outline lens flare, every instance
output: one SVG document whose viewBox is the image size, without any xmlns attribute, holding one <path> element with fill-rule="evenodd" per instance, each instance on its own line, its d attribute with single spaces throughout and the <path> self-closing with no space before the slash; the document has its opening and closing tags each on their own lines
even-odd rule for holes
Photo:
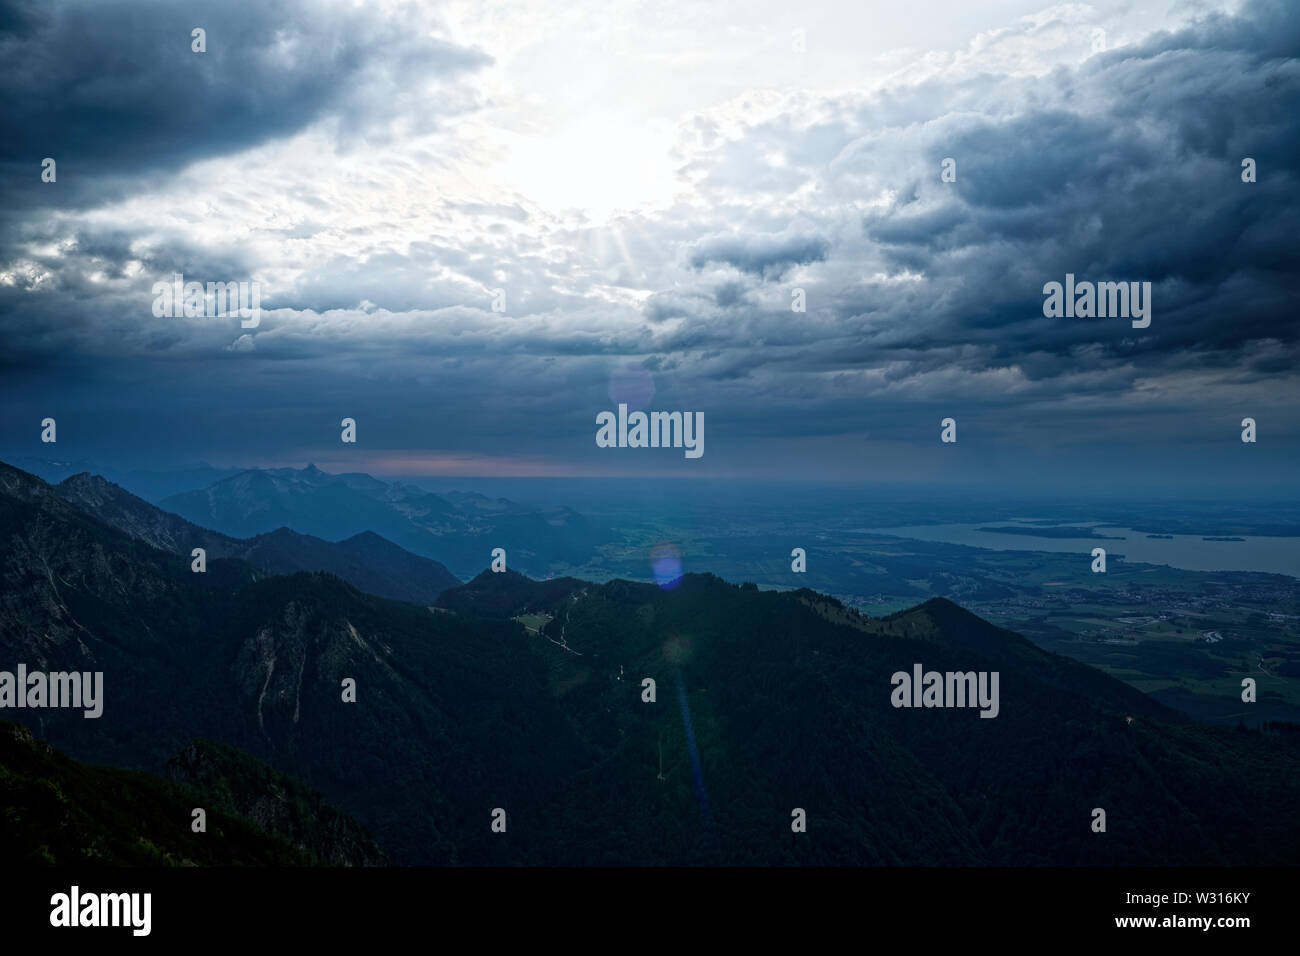
<svg viewBox="0 0 1300 956">
<path fill-rule="evenodd" d="M 673 590 L 680 584 L 683 574 L 680 554 L 675 546 L 671 544 L 656 545 L 651 551 L 650 558 L 653 576 L 656 584 L 665 590 Z"/>
</svg>

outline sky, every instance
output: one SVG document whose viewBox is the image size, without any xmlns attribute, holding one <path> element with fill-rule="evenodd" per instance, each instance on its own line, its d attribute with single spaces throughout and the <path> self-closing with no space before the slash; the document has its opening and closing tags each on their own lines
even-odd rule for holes
<svg viewBox="0 0 1300 956">
<path fill-rule="evenodd" d="M 591 3 L 200 2 L 0 2 L 0 457 L 86 459 L 124 467 L 307 465 L 382 475 L 797 479 L 1104 490 L 1215 487 L 1230 495 L 1295 485 L 1300 446 L 1296 388 L 1300 131 L 1300 5 L 1285 2 Z M 597 416 L 618 406 L 703 414 L 706 451 L 597 447 Z M 1150 282 L 1151 321 L 1045 316 L 1043 286 L 1069 274 L 1081 281 Z M 237 316 L 157 315 L 155 282 L 256 282 L 261 302 L 256 327 Z M 957 442 L 940 442 L 941 419 L 955 418 Z M 40 442 L 44 418 L 57 420 L 57 444 Z M 1257 442 L 1241 442 L 1242 418 L 1256 419 Z M 341 419 L 355 419 L 357 442 L 341 442 Z"/>
</svg>

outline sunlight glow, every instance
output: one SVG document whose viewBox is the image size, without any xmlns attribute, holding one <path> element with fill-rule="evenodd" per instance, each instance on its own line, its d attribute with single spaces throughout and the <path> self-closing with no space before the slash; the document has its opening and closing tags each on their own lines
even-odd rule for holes
<svg viewBox="0 0 1300 956">
<path fill-rule="evenodd" d="M 577 211 L 592 219 L 605 219 L 615 212 L 636 210 L 670 203 L 678 184 L 670 155 L 671 131 L 665 123 L 621 127 L 617 121 L 588 120 L 541 137 L 517 137 L 499 171 L 501 178 L 525 198 L 554 214 Z"/>
</svg>

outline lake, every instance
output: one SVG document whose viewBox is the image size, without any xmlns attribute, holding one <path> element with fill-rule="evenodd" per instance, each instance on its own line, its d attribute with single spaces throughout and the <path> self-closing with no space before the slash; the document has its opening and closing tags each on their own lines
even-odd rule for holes
<svg viewBox="0 0 1300 956">
<path fill-rule="evenodd" d="M 978 530 L 992 525 L 1034 527 L 1023 521 L 1002 519 L 971 524 L 945 524 L 863 529 L 857 530 L 920 540 L 965 545 L 996 550 L 1075 552 L 1088 556 L 1094 547 L 1104 547 L 1108 558 L 1119 553 L 1128 561 L 1165 565 L 1180 569 L 1200 571 L 1252 571 L 1278 573 L 1300 578 L 1300 537 L 1246 537 L 1244 541 L 1205 541 L 1197 535 L 1175 535 L 1168 539 L 1148 539 L 1147 532 L 1097 525 L 1091 527 L 1096 534 L 1125 540 L 1103 540 L 1091 538 L 1049 538 Z M 1081 522 L 1069 522 L 1072 527 L 1089 526 Z"/>
</svg>

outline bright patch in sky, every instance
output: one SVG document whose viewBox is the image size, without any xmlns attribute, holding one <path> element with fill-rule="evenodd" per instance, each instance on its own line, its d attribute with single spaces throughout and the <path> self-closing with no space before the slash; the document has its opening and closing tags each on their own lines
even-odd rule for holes
<svg viewBox="0 0 1300 956">
<path fill-rule="evenodd" d="M 505 185 L 555 215 L 575 210 L 594 218 L 604 218 L 616 211 L 633 211 L 670 202 L 677 184 L 673 162 L 669 154 L 672 132 L 666 123 L 655 122 L 637 126 L 622 125 L 618 120 L 587 118 L 577 124 L 541 136 L 523 135 L 515 137 L 498 174 Z"/>
</svg>

